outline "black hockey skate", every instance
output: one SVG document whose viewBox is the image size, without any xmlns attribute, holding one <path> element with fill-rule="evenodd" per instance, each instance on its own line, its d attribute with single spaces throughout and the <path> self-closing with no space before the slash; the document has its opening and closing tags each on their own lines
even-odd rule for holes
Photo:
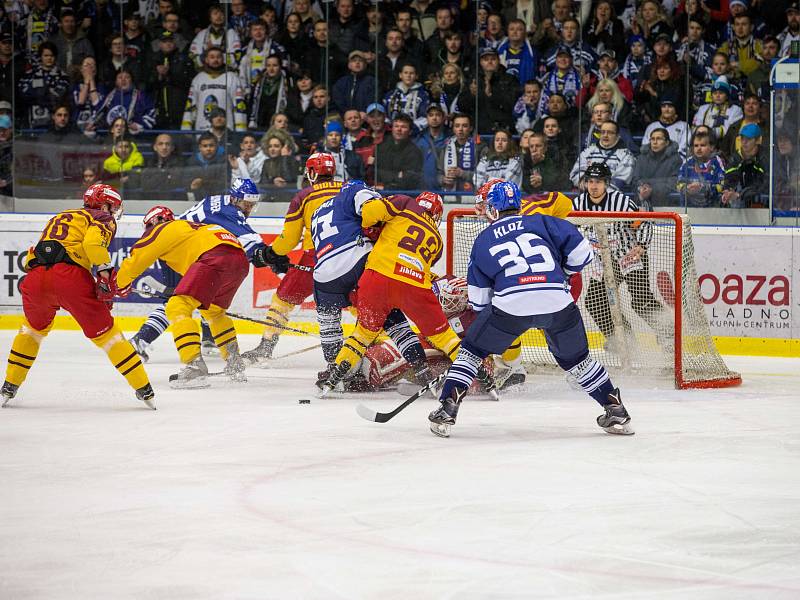
<svg viewBox="0 0 800 600">
<path fill-rule="evenodd" d="M 11 383 L 7 381 L 5 381 L 0 390 L 0 397 L 1 395 L 3 400 L 2 407 L 6 407 L 9 401 L 15 397 L 19 388 L 19 386 Z"/>
<path fill-rule="evenodd" d="M 328 376 L 326 382 L 318 381 L 317 384 L 321 391 L 320 391 L 317 398 L 325 398 L 343 381 L 351 369 L 351 364 L 347 361 L 343 361 L 339 364 L 330 364 L 328 370 Z"/>
<path fill-rule="evenodd" d="M 201 354 L 182 369 L 179 373 L 170 375 L 169 380 L 170 386 L 177 389 L 204 388 L 210 385 L 207 380 L 208 373 L 208 369 Z"/>
<path fill-rule="evenodd" d="M 242 358 L 250 365 L 261 367 L 266 367 L 272 357 L 274 349 L 277 345 L 278 339 L 278 335 L 274 335 L 268 338 L 262 338 L 258 346 L 241 354 Z"/>
<path fill-rule="evenodd" d="M 627 411 L 621 401 L 620 389 L 616 389 L 608 395 L 609 404 L 605 405 L 605 413 L 597 417 L 597 423 L 603 430 L 610 434 L 627 435 L 631 435 L 635 433 L 630 423 L 631 419 Z"/>
<path fill-rule="evenodd" d="M 476 379 L 483 388 L 487 395 L 489 395 L 490 399 L 497 401 L 499 400 L 499 396 L 494 378 L 486 369 L 487 368 L 482 363 L 476 375 Z"/>
<path fill-rule="evenodd" d="M 137 399 L 143 402 L 149 409 L 156 410 L 153 400 L 155 395 L 151 385 L 149 383 L 144 386 L 136 390 L 136 395 Z"/>
<path fill-rule="evenodd" d="M 239 352 L 237 342 L 230 342 L 226 347 L 228 354 L 224 371 L 225 375 L 232 381 L 237 382 L 247 382 L 246 372 L 246 364 Z"/>
<path fill-rule="evenodd" d="M 449 397 L 441 399 L 441 406 L 429 414 L 430 428 L 431 432 L 440 437 L 449 437 L 451 428 L 455 423 L 460 405 L 467 392 L 467 389 L 460 390 L 454 387 Z"/>
<path fill-rule="evenodd" d="M 151 344 L 139 338 L 138 333 L 130 339 L 130 342 L 133 346 L 137 353 L 140 357 L 143 363 L 148 362 L 149 358 L 148 350 Z"/>
</svg>

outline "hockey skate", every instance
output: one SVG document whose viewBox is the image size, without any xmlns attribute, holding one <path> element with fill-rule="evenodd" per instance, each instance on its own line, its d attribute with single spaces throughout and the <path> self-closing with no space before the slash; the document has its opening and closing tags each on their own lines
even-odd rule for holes
<svg viewBox="0 0 800 600">
<path fill-rule="evenodd" d="M 429 414 L 430 429 L 432 433 L 440 437 L 449 437 L 451 428 L 455 424 L 459 408 L 462 401 L 467 392 L 467 389 L 460 390 L 454 387 L 449 397 L 441 399 L 441 406 Z"/>
<path fill-rule="evenodd" d="M 224 372 L 227 377 L 232 381 L 237 382 L 247 382 L 247 378 L 245 372 L 246 368 L 246 364 L 243 358 L 239 353 L 237 342 L 230 342 L 227 346 L 228 355 Z"/>
<path fill-rule="evenodd" d="M 620 389 L 616 389 L 608 395 L 609 404 L 605 405 L 605 413 L 597 417 L 597 423 L 603 430 L 610 434 L 627 435 L 631 435 L 635 433 L 630 423 L 631 419 L 627 411 L 621 401 Z"/>
<path fill-rule="evenodd" d="M 170 375 L 169 380 L 170 386 L 176 389 L 186 389 L 210 387 L 207 379 L 208 373 L 208 369 L 202 356 L 198 356 L 184 367 L 179 373 Z"/>
<path fill-rule="evenodd" d="M 15 397 L 20 386 L 9 383 L 11 382 L 5 381 L 0 390 L 0 397 L 1 395 L 3 400 L 2 407 L 6 407 L 9 401 Z"/>
<path fill-rule="evenodd" d="M 496 385 L 498 390 L 504 390 L 514 386 L 523 384 L 525 382 L 527 373 L 522 365 L 513 365 L 506 362 L 497 355 L 494 361 L 495 367 L 494 376 Z"/>
<path fill-rule="evenodd" d="M 351 368 L 349 361 L 343 361 L 339 364 L 333 364 L 329 365 L 327 379 L 323 381 L 321 376 L 316 385 L 321 388 L 317 396 L 319 398 L 325 398 L 329 396 L 331 392 L 337 389 L 343 389 L 342 383 Z"/>
<path fill-rule="evenodd" d="M 258 346 L 241 354 L 241 357 L 250 365 L 264 368 L 268 366 L 269 362 L 271 358 L 279 337 L 275 335 L 269 338 L 262 338 Z"/>
<path fill-rule="evenodd" d="M 149 408 L 153 410 L 156 410 L 153 400 L 155 395 L 151 385 L 148 382 L 148 384 L 136 390 L 136 395 L 137 399 L 141 401 Z"/>
<path fill-rule="evenodd" d="M 476 379 L 484 390 L 491 400 L 498 401 L 499 399 L 495 378 L 489 373 L 484 364 L 481 365 L 476 375 Z"/>
<path fill-rule="evenodd" d="M 201 355 L 211 357 L 220 355 L 220 351 L 212 340 L 203 340 L 201 344 Z"/>
<path fill-rule="evenodd" d="M 151 344 L 139 338 L 138 333 L 130 339 L 130 342 L 133 346 L 137 353 L 140 357 L 143 363 L 148 362 L 149 358 L 148 350 Z"/>
</svg>

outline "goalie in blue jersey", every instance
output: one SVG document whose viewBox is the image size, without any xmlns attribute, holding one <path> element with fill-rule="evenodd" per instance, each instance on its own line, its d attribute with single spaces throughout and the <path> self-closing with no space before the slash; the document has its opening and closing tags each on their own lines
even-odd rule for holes
<svg viewBox="0 0 800 600">
<path fill-rule="evenodd" d="M 633 434 L 630 418 L 605 368 L 589 355 L 588 341 L 581 315 L 569 291 L 568 281 L 571 275 L 580 271 L 594 258 L 591 245 L 570 222 L 558 218 L 539 214 L 528 216 L 519 215 L 521 201 L 519 188 L 512 182 L 502 182 L 494 186 L 487 196 L 487 217 L 492 224 L 479 234 L 472 247 L 467 277 L 469 304 L 479 314 L 465 336 L 458 355 L 448 372 L 440 397 L 441 406 L 429 415 L 431 432 L 442 437 L 448 437 L 456 419 L 459 407 L 483 360 L 490 354 L 502 354 L 515 339 L 532 327 L 543 330 L 548 347 L 560 367 L 571 374 L 582 388 L 604 408 L 605 412 L 597 418 L 598 425 L 610 434 Z"/>
</svg>

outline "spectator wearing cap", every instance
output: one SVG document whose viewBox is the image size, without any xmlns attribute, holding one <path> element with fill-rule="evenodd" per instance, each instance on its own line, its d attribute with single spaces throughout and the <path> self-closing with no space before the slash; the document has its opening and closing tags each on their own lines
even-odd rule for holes
<svg viewBox="0 0 800 600">
<path fill-rule="evenodd" d="M 154 22 L 151 26 L 147 28 L 152 40 L 150 50 L 152 52 L 158 52 L 161 48 L 160 43 L 163 32 L 168 32 L 176 47 L 181 52 L 186 52 L 189 46 L 189 42 L 184 33 L 186 25 L 181 19 L 180 14 L 170 8 L 167 12 L 160 17 L 160 21 Z M 163 0 L 159 1 L 159 9 L 164 4 Z M 167 0 L 166 4 L 172 5 L 171 1 Z"/>
<path fill-rule="evenodd" d="M 32 128 L 47 127 L 50 121 L 52 112 L 59 104 L 63 103 L 69 91 L 69 80 L 66 75 L 57 65 L 57 49 L 52 42 L 45 41 L 38 45 L 39 64 L 19 79 L 18 88 L 20 99 L 25 103 L 21 105 L 27 107 L 27 126 Z"/>
<path fill-rule="evenodd" d="M 655 50 L 654 43 L 658 40 L 659 36 L 665 35 L 670 44 L 673 42 L 674 30 L 669 23 L 665 10 L 661 3 L 654 0 L 645 0 L 639 5 L 635 16 L 631 23 L 631 32 L 635 35 L 641 35 L 648 44 Z"/>
<path fill-rule="evenodd" d="M 610 49 L 606 49 L 600 53 L 597 63 L 598 67 L 596 71 L 591 73 L 584 73 L 582 77 L 581 88 L 577 97 L 577 105 L 582 106 L 594 95 L 598 82 L 604 79 L 610 79 L 614 81 L 627 102 L 633 102 L 634 91 L 631 83 L 619 69 L 619 64 L 616 57 L 616 53 Z"/>
<path fill-rule="evenodd" d="M 519 18 L 509 22 L 507 29 L 508 38 L 496 48 L 501 63 L 505 68 L 507 74 L 517 77 L 519 85 L 523 85 L 528 81 L 535 78 L 538 74 L 539 68 L 539 52 L 533 48 L 526 36 L 525 22 Z"/>
<path fill-rule="evenodd" d="M 175 41 L 176 34 L 166 28 L 160 34 L 158 42 L 159 47 L 158 51 L 148 54 L 146 73 L 147 88 L 151 91 L 155 100 L 156 121 L 155 128 L 160 129 L 179 129 L 190 85 L 195 74 L 193 63 L 186 52 L 179 50 Z"/>
<path fill-rule="evenodd" d="M 601 52 L 610 50 L 620 57 L 624 56 L 626 51 L 625 30 L 623 23 L 616 15 L 613 4 L 610 0 L 601 0 L 594 5 L 594 12 L 591 21 L 586 24 L 583 30 L 583 39 L 591 46 Z"/>
<path fill-rule="evenodd" d="M 252 129 L 263 129 L 268 126 L 274 114 L 284 112 L 288 104 L 289 82 L 281 67 L 281 58 L 276 55 L 266 57 L 264 71 L 251 91 L 248 102 L 249 109 L 248 126 Z"/>
<path fill-rule="evenodd" d="M 269 57 L 277 57 L 279 69 L 287 71 L 289 66 L 288 54 L 283 46 L 269 37 L 265 23 L 260 20 L 255 20 L 250 23 L 250 39 L 243 51 L 239 66 L 239 76 L 247 94 L 251 93 L 261 80 L 266 68 Z"/>
<path fill-rule="evenodd" d="M 589 72 L 596 68 L 597 55 L 592 47 L 587 43 L 579 38 L 580 28 L 578 21 L 574 17 L 569 17 L 564 21 L 561 31 L 561 42 L 557 45 L 547 54 L 542 66 L 540 68 L 540 72 L 545 72 L 554 68 L 557 59 L 557 55 L 565 49 L 569 51 L 572 59 L 572 63 L 575 68 L 583 72 Z"/>
<path fill-rule="evenodd" d="M 199 31 L 192 40 L 189 50 L 189 55 L 198 70 L 204 68 L 205 64 L 204 55 L 213 47 L 222 49 L 227 67 L 234 68 L 238 65 L 241 52 L 241 40 L 234 29 L 226 28 L 226 13 L 219 4 L 215 4 L 208 8 L 209 26 Z"/>
<path fill-rule="evenodd" d="M 448 137 L 450 133 L 445 124 L 445 113 L 441 105 L 433 103 L 427 107 L 427 127 L 420 132 L 415 141 L 423 155 L 423 184 L 425 189 L 430 190 L 439 189 L 438 173 L 437 169 L 440 155 L 444 148 Z"/>
<path fill-rule="evenodd" d="M 365 166 L 365 180 L 372 185 L 375 181 L 375 150 L 378 145 L 383 142 L 385 135 L 392 129 L 387 125 L 386 118 L 386 109 L 381 103 L 372 103 L 367 107 L 365 119 L 368 127 L 362 131 L 358 136 L 354 145 L 354 150 L 360 157 Z"/>
<path fill-rule="evenodd" d="M 324 143 L 314 151 L 329 153 L 334 157 L 336 167 L 335 178 L 338 181 L 346 181 L 352 179 L 364 180 L 365 175 L 365 171 L 363 162 L 355 152 L 345 149 L 342 142 L 344 131 L 342 124 L 338 121 L 329 121 L 326 127 Z"/>
<path fill-rule="evenodd" d="M 786 57 L 790 55 L 792 42 L 800 42 L 800 5 L 797 1 L 790 3 L 785 12 L 787 23 L 788 24 L 778 36 L 780 44 L 780 57 Z"/>
<path fill-rule="evenodd" d="M 213 108 L 219 106 L 225 110 L 227 117 L 227 128 L 236 131 L 245 131 L 247 122 L 247 109 L 243 88 L 237 75 L 232 72 L 226 72 L 223 50 L 217 47 L 211 47 L 204 53 L 203 70 L 192 79 L 181 124 L 181 130 L 207 130 L 210 126 L 208 115 Z"/>
<path fill-rule="evenodd" d="M 711 77 L 700 85 L 695 85 L 693 92 L 693 107 L 695 111 L 704 104 L 711 102 L 713 84 L 720 78 L 726 82 L 730 89 L 729 95 L 731 102 L 738 104 L 742 99 L 742 91 L 741 80 L 735 77 L 729 66 L 729 61 L 726 53 L 716 52 L 712 58 L 712 67 Z"/>
<path fill-rule="evenodd" d="M 354 0 L 336 0 L 335 15 L 331 16 L 329 24 L 329 34 L 330 46 L 337 49 L 341 56 L 347 56 L 349 61 L 352 51 L 357 50 L 364 52 L 366 57 L 369 50 L 369 31 L 366 21 L 356 15 Z"/>
<path fill-rule="evenodd" d="M 306 148 L 322 139 L 325 134 L 325 121 L 328 116 L 330 96 L 326 87 L 322 85 L 317 85 L 312 90 L 311 100 L 310 104 L 302 116 L 302 130 L 304 143 Z"/>
<path fill-rule="evenodd" d="M 631 181 L 635 159 L 632 153 L 625 146 L 624 142 L 620 137 L 618 124 L 613 121 L 608 121 L 601 124 L 600 129 L 600 138 L 597 144 L 592 144 L 580 153 L 570 172 L 570 179 L 575 187 L 579 187 L 582 182 L 583 173 L 590 164 L 597 163 L 605 163 L 609 168 L 612 176 L 611 183 L 615 188 L 621 191 L 626 190 Z"/>
<path fill-rule="evenodd" d="M 547 102 L 547 99 L 553 94 L 558 93 L 566 100 L 569 107 L 574 107 L 576 103 L 581 84 L 581 74 L 572 66 L 572 54 L 567 47 L 561 47 L 556 50 L 555 60 L 553 66 L 545 75 L 542 79 L 543 88 L 542 92 L 543 102 Z"/>
<path fill-rule="evenodd" d="M 66 8 L 61 11 L 59 22 L 59 31 L 49 39 L 56 47 L 58 51 L 58 66 L 69 76 L 74 76 L 78 73 L 81 62 L 87 56 L 94 57 L 94 49 L 82 31 L 78 29 L 76 15 L 72 9 Z"/>
<path fill-rule="evenodd" d="M 542 101 L 542 85 L 537 79 L 532 79 L 524 84 L 523 93 L 515 104 L 513 111 L 513 116 L 517 133 L 521 134 L 527 129 L 532 128 L 533 124 L 544 114 L 544 105 Z"/>
<path fill-rule="evenodd" d="M 635 91 L 640 84 L 640 78 L 642 71 L 652 63 L 655 54 L 650 50 L 641 36 L 634 35 L 629 37 L 628 44 L 629 52 L 624 61 L 621 72 L 630 82 Z"/>
<path fill-rule="evenodd" d="M 683 160 L 679 153 L 677 144 L 670 139 L 669 131 L 662 127 L 655 127 L 651 129 L 647 144 L 642 146 L 642 152 L 637 158 L 633 171 L 631 186 L 636 193 L 640 206 L 645 207 L 661 206 L 674 204 L 670 197 L 675 193 L 677 182 L 677 174 L 682 164 Z"/>
<path fill-rule="evenodd" d="M 13 157 L 13 125 L 10 116 L 1 113 L 0 118 L 0 194 L 8 196 L 13 196 L 13 181 L 12 177 Z"/>
<path fill-rule="evenodd" d="M 349 73 L 337 80 L 332 89 L 332 99 L 339 112 L 354 109 L 364 112 L 374 99 L 376 92 L 376 84 L 374 76 L 366 72 L 367 62 L 367 55 L 360 51 L 354 50 L 349 53 L 347 66 Z M 340 0 L 340 2 L 349 2 L 353 0 Z"/>
<path fill-rule="evenodd" d="M 742 15 L 747 15 L 750 19 L 752 33 L 756 39 L 762 39 L 768 32 L 768 28 L 764 20 L 757 16 L 757 12 L 752 10 L 750 4 L 749 0 L 730 0 L 729 5 L 730 15 L 727 21 L 718 34 L 718 41 L 720 46 L 727 41 L 733 40 L 736 35 L 736 28 L 735 24 L 736 18 Z"/>
<path fill-rule="evenodd" d="M 762 45 L 761 39 L 754 39 L 751 18 L 749 13 L 745 12 L 734 17 L 733 29 L 734 35 L 720 46 L 718 51 L 728 55 L 731 69 L 736 76 L 742 76 L 746 77 L 757 68 L 761 59 Z"/>
<path fill-rule="evenodd" d="M 131 59 L 143 63 L 150 46 L 151 42 L 149 35 L 144 29 L 143 24 L 143 20 L 138 12 L 133 12 L 124 18 L 124 28 L 123 35 L 126 55 Z"/>
<path fill-rule="evenodd" d="M 659 57 L 650 72 L 650 77 L 642 82 L 636 96 L 637 105 L 643 116 L 643 122 L 649 123 L 659 118 L 660 114 L 660 99 L 666 97 L 672 99 L 679 114 L 684 114 L 684 106 L 685 90 L 683 73 L 680 66 L 673 57 Z"/>
<path fill-rule="evenodd" d="M 411 141 L 411 133 L 413 124 L 409 116 L 400 113 L 392 121 L 391 136 L 387 137 L 377 147 L 375 151 L 376 181 L 376 189 L 416 190 L 422 185 L 423 157 L 421 150 Z"/>
<path fill-rule="evenodd" d="M 513 108 L 518 96 L 518 80 L 505 72 L 505 68 L 501 65 L 496 51 L 485 47 L 480 54 L 480 69 L 476 80 L 472 81 L 469 88 L 460 95 L 458 102 L 458 110 L 464 114 L 474 115 L 476 109 L 475 104 L 475 97 L 477 94 L 477 123 L 479 132 L 489 132 L 498 128 L 511 129 L 513 125 Z"/>
<path fill-rule="evenodd" d="M 657 120 L 650 123 L 645 130 L 642 140 L 642 152 L 650 142 L 650 134 L 657 129 L 662 129 L 668 132 L 669 140 L 675 144 L 679 155 L 682 159 L 686 158 L 688 141 L 690 136 L 690 130 L 687 122 L 680 119 L 677 107 L 677 100 L 668 95 L 664 95 L 660 101 L 660 113 Z"/>
<path fill-rule="evenodd" d="M 693 17 L 688 20 L 686 38 L 681 44 L 676 52 L 679 63 L 683 63 L 688 69 L 694 85 L 700 84 L 712 76 L 712 58 L 717 51 L 716 47 L 705 39 L 705 25 L 702 20 Z"/>
<path fill-rule="evenodd" d="M 15 39 L 19 49 L 23 50 L 29 61 L 38 55 L 40 46 L 57 32 L 59 24 L 55 10 L 49 6 L 49 0 L 34 0 L 26 5 L 30 7 L 30 12 L 19 20 L 16 27 Z"/>
<path fill-rule="evenodd" d="M 410 63 L 405 63 L 400 70 L 400 79 L 393 90 L 389 91 L 384 98 L 383 103 L 386 108 L 389 119 L 393 121 L 397 114 L 404 114 L 412 118 L 414 137 L 427 126 L 427 109 L 430 103 L 430 97 L 426 89 L 417 79 L 416 67 Z"/>
<path fill-rule="evenodd" d="M 645 80 L 650 79 L 654 63 L 661 58 L 675 58 L 675 55 L 672 41 L 672 37 L 668 34 L 664 33 L 657 36 L 652 44 L 652 55 L 650 63 L 644 66 L 639 73 L 639 86 Z"/>
<path fill-rule="evenodd" d="M 687 207 L 719 207 L 722 188 L 725 176 L 725 167 L 723 159 L 717 153 L 714 142 L 713 130 L 702 131 L 698 128 L 691 140 L 691 154 L 681 166 L 678 175 L 678 182 L 676 188 L 681 195 L 681 204 Z"/>
<path fill-rule="evenodd" d="M 747 91 L 757 94 L 763 100 L 768 101 L 771 89 L 770 82 L 770 74 L 772 67 L 772 60 L 777 58 L 780 50 L 780 42 L 775 36 L 767 35 L 762 41 L 762 46 L 761 59 L 758 67 L 747 77 Z"/>
<path fill-rule="evenodd" d="M 438 161 L 437 174 L 440 188 L 447 191 L 473 191 L 474 174 L 481 154 L 484 148 L 473 136 L 472 118 L 466 114 L 454 114 L 452 122 L 453 135 L 446 140 Z"/>
<path fill-rule="evenodd" d="M 743 118 L 743 113 L 740 107 L 730 102 L 730 87 L 725 77 L 720 77 L 713 84 L 711 93 L 712 101 L 701 106 L 695 115 L 693 121 L 693 126 L 705 125 L 711 128 L 718 139 L 722 139 L 732 124 Z"/>
<path fill-rule="evenodd" d="M 720 149 L 728 163 L 741 158 L 741 141 L 740 130 L 751 124 L 758 126 L 761 131 L 762 140 L 761 147 L 763 150 L 769 147 L 769 125 L 768 121 L 762 118 L 762 101 L 756 94 L 750 93 L 746 93 L 742 108 L 743 115 L 742 119 L 732 124 L 720 142 Z M 762 156 L 763 161 L 766 162 L 766 156 Z"/>
<path fill-rule="evenodd" d="M 741 155 L 738 159 L 734 160 L 726 171 L 721 198 L 722 205 L 732 208 L 759 208 L 767 206 L 768 201 L 765 197 L 769 190 L 769 178 L 767 174 L 768 165 L 762 161 L 760 149 L 762 140 L 762 132 L 758 125 L 751 123 L 742 127 L 739 132 Z"/>
</svg>

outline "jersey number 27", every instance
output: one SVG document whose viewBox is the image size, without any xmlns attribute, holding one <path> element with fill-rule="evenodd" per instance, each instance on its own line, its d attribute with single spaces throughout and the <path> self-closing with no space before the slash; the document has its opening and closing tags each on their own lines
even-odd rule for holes
<svg viewBox="0 0 800 600">
<path fill-rule="evenodd" d="M 498 257 L 499 266 L 504 267 L 504 276 L 509 277 L 519 275 L 527 272 L 540 273 L 554 271 L 556 264 L 548 246 L 543 243 L 531 243 L 535 240 L 543 240 L 538 236 L 531 233 L 524 233 L 519 235 L 512 241 L 504 242 L 490 247 L 489 251 L 492 256 Z M 532 261 L 537 256 L 540 260 Z M 501 257 L 496 256 L 502 253 Z"/>
</svg>

